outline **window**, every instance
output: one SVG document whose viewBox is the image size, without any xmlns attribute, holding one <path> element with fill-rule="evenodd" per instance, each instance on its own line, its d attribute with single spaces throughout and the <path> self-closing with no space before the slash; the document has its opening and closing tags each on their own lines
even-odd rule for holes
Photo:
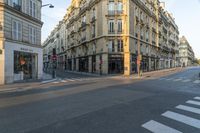
<svg viewBox="0 0 200 133">
<path fill-rule="evenodd" d="M 29 27 L 29 42 L 33 44 L 36 44 L 36 29 L 32 27 Z"/>
<path fill-rule="evenodd" d="M 109 21 L 108 25 L 109 23 L 108 27 L 109 33 L 114 33 L 114 20 L 109 20 Z"/>
<path fill-rule="evenodd" d="M 92 11 L 92 19 L 95 18 L 96 14 L 95 11 L 95 7 Z"/>
<path fill-rule="evenodd" d="M 12 38 L 15 40 L 20 40 L 18 41 L 22 40 L 22 26 L 21 22 L 15 21 L 13 21 L 12 24 Z"/>
<path fill-rule="evenodd" d="M 114 11 L 115 7 L 115 3 L 113 2 L 109 2 L 109 11 Z"/>
<path fill-rule="evenodd" d="M 115 49 L 114 40 L 110 40 L 108 46 L 108 51 L 111 52 L 115 52 Z"/>
<path fill-rule="evenodd" d="M 36 6 L 35 2 L 34 2 L 31 0 L 30 0 L 29 7 L 29 12 L 32 17 L 36 17 Z"/>
<path fill-rule="evenodd" d="M 20 0 L 12 0 L 11 3 L 11 4 L 16 10 L 21 11 L 21 9 L 22 1 Z"/>
<path fill-rule="evenodd" d="M 115 3 L 113 2 L 109 2 L 108 9 L 109 15 L 114 15 L 115 13 Z"/>
<path fill-rule="evenodd" d="M 118 2 L 117 7 L 117 9 L 118 13 L 122 13 L 123 9 L 123 3 L 122 2 Z"/>
<path fill-rule="evenodd" d="M 118 52 L 123 52 L 124 50 L 123 44 L 123 40 L 118 40 Z"/>
<path fill-rule="evenodd" d="M 118 32 L 121 33 L 122 31 L 122 20 L 118 20 Z"/>
<path fill-rule="evenodd" d="M 96 32 L 95 28 L 95 24 L 93 24 L 92 27 L 92 37 L 95 37 L 95 32 Z"/>
</svg>

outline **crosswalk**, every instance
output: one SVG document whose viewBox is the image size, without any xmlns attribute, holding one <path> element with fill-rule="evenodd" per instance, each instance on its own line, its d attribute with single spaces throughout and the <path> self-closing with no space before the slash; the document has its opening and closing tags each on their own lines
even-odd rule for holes
<svg viewBox="0 0 200 133">
<path fill-rule="evenodd" d="M 162 114 L 161 113 L 161 117 L 163 117 L 168 119 L 171 121 L 175 121 L 181 124 L 187 125 L 193 128 L 198 129 L 200 130 L 200 121 L 198 118 L 194 118 L 190 116 L 183 114 L 175 112 L 175 111 L 168 110 Z M 140 126 L 143 128 L 151 132 L 156 133 L 182 133 L 184 132 L 180 130 L 182 129 L 176 129 L 173 127 L 168 126 L 165 121 L 165 124 L 162 123 L 164 122 L 154 121 L 156 120 L 151 120 Z M 200 115 L 200 97 L 195 97 L 191 100 L 189 100 L 185 102 L 185 105 L 178 105 L 174 108 L 180 110 L 184 113 L 191 112 L 189 113 Z M 185 127 L 184 125 L 183 128 Z"/>
<path fill-rule="evenodd" d="M 87 81 L 91 81 L 103 79 L 105 78 L 97 77 L 87 77 L 89 78 L 85 77 L 77 77 L 75 78 L 68 78 L 58 79 L 55 81 L 50 82 L 50 83 L 57 84 L 62 83 L 75 82 Z"/>
<path fill-rule="evenodd" d="M 187 83 L 200 84 L 200 79 L 195 79 L 195 80 L 183 78 L 179 77 L 180 78 L 160 78 L 157 80 L 163 81 L 167 81 L 178 82 Z"/>
</svg>

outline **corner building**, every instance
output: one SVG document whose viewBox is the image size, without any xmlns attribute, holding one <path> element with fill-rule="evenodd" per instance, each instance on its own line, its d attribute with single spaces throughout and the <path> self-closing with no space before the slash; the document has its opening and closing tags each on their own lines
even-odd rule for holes
<svg viewBox="0 0 200 133">
<path fill-rule="evenodd" d="M 33 80 L 42 78 L 42 70 L 43 66 L 41 41 L 41 28 L 43 23 L 41 21 L 41 8 L 42 0 L 0 0 L 0 16 L 1 20 L 0 25 L 0 64 L 0 84 L 11 83 L 21 81 Z"/>
<path fill-rule="evenodd" d="M 176 67 L 177 56 L 178 52 L 178 28 L 175 23 L 174 18 L 160 5 L 162 5 L 159 1 L 151 0 L 72 0 L 70 7 L 68 9 L 64 19 L 66 27 L 66 45 L 65 54 L 66 70 L 72 71 L 85 72 L 100 74 L 114 74 L 119 73 L 127 75 L 133 73 L 137 73 L 137 60 L 139 56 L 141 61 L 140 66 L 141 70 L 146 71 L 151 71 L 169 68 Z"/>
</svg>

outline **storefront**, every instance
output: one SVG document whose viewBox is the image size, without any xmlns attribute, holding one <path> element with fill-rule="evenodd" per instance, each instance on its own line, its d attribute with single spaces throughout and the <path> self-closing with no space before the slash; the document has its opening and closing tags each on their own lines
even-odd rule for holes
<svg viewBox="0 0 200 133">
<path fill-rule="evenodd" d="M 42 79 L 43 69 L 43 58 L 42 49 L 40 46 L 34 47 L 29 46 L 15 43 L 7 42 L 5 42 L 5 83 L 11 83 L 21 81 L 33 80 L 38 79 Z"/>
<path fill-rule="evenodd" d="M 131 65 L 132 73 L 137 73 L 137 56 L 138 55 L 134 54 L 132 56 L 132 61 Z"/>
<path fill-rule="evenodd" d="M 141 66 L 141 70 L 144 72 L 148 72 L 149 70 L 149 60 L 148 56 L 142 56 Z"/>
<path fill-rule="evenodd" d="M 121 75 L 124 71 L 124 56 L 122 55 L 118 55 L 112 54 L 114 55 L 109 55 L 108 60 L 109 64 L 108 62 L 108 70 L 109 74 L 120 74 L 121 72 Z"/>
<path fill-rule="evenodd" d="M 82 72 L 89 72 L 88 69 L 89 67 L 88 65 L 89 61 L 88 63 L 89 59 L 88 57 L 80 57 L 79 60 L 79 71 Z"/>
<path fill-rule="evenodd" d="M 38 70 L 37 65 L 37 61 L 38 55 L 36 54 L 28 53 L 26 52 L 14 51 L 14 81 L 25 80 L 33 79 L 37 79 L 37 72 Z"/>
<path fill-rule="evenodd" d="M 96 55 L 93 55 L 92 58 L 92 65 L 91 63 L 92 67 L 92 73 L 95 73 L 96 71 Z"/>
</svg>

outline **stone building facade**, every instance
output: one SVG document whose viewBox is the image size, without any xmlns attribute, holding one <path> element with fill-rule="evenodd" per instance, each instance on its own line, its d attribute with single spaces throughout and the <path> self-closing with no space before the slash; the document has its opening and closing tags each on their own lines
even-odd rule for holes
<svg viewBox="0 0 200 133">
<path fill-rule="evenodd" d="M 61 24 L 66 26 L 63 34 L 66 39 L 64 53 L 62 50 L 63 60 L 65 65 L 64 69 L 71 71 L 84 72 L 100 74 L 114 74 L 119 73 L 129 75 L 132 73 L 137 73 L 139 64 L 142 71 L 151 71 L 175 67 L 177 66 L 177 62 L 179 35 L 179 31 L 174 19 L 171 14 L 164 10 L 163 4 L 158 1 L 152 0 L 72 0 L 71 4 Z M 51 34 L 44 43 L 44 49 L 47 50 L 49 46 L 54 44 L 49 42 L 55 34 Z M 60 25 L 60 24 L 54 29 L 58 32 Z"/>
<path fill-rule="evenodd" d="M 43 58 L 41 43 L 41 28 L 43 23 L 41 21 L 41 12 L 42 0 L 0 0 L 0 16 L 1 20 L 0 25 L 1 23 L 0 34 L 0 84 L 11 83 L 18 81 L 27 80 L 38 79 L 42 78 L 42 71 L 43 65 L 42 56 Z"/>
<path fill-rule="evenodd" d="M 185 66 L 190 66 L 194 65 L 195 57 L 194 52 L 192 48 L 187 40 L 185 36 L 182 36 L 180 39 L 179 52 L 179 56 L 180 66 L 187 67 Z"/>
</svg>

